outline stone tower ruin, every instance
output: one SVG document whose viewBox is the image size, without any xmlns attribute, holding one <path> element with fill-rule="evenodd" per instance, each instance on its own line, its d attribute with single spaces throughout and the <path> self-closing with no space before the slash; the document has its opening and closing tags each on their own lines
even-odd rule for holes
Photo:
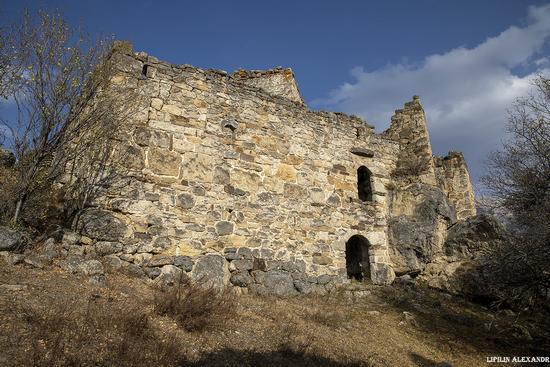
<svg viewBox="0 0 550 367">
<path fill-rule="evenodd" d="M 217 70 L 205 70 L 187 65 L 172 65 L 141 52 L 120 49 L 115 55 L 120 73 L 115 82 L 132 84 L 145 96 L 141 112 L 128 122 L 131 138 L 121 143 L 130 155 L 126 162 L 132 173 L 130 183 L 110 193 L 84 211 L 79 220 L 80 231 L 97 247 L 114 249 L 107 255 L 118 258 L 126 266 L 139 266 L 152 280 L 176 270 L 217 287 L 228 286 L 263 294 L 323 293 L 352 279 L 381 284 L 390 284 L 397 275 L 419 273 L 440 255 L 448 226 L 476 214 L 474 195 L 463 155 L 454 151 L 445 157 L 433 157 L 424 112 L 417 96 L 395 112 L 389 128 L 379 135 L 361 118 L 338 113 L 311 110 L 304 104 L 291 69 L 280 68 L 264 71 L 238 71 L 232 74 Z"/>
</svg>

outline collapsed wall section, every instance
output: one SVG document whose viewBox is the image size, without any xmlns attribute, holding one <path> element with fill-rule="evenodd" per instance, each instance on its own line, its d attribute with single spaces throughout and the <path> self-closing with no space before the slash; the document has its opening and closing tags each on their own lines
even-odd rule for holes
<svg viewBox="0 0 550 367">
<path fill-rule="evenodd" d="M 445 193 L 448 199 L 455 207 L 457 219 L 462 220 L 476 215 L 475 199 L 473 189 L 465 160 L 462 153 L 458 152 L 450 152 L 446 157 L 434 157 L 435 172 L 438 185 Z"/>
<path fill-rule="evenodd" d="M 419 274 L 433 261 L 443 255 L 443 247 L 447 234 L 447 228 L 457 221 L 455 209 L 443 188 L 438 186 L 435 166 L 427 126 L 425 115 L 418 96 L 414 96 L 412 101 L 405 103 L 404 108 L 396 111 L 392 118 L 390 128 L 382 134 L 387 137 L 400 143 L 400 150 L 395 170 L 391 173 L 395 186 L 392 195 L 388 226 L 390 246 L 390 258 L 396 274 Z"/>
<path fill-rule="evenodd" d="M 417 182 L 432 185 L 436 185 L 434 166 L 432 158 L 432 151 L 424 111 L 422 107 L 418 96 L 414 96 L 412 101 L 405 103 L 404 108 L 396 110 L 391 119 L 391 124 L 389 128 L 383 132 L 383 136 L 393 140 L 400 144 L 400 151 L 396 168 L 393 174 L 396 179 L 408 183 Z"/>
<path fill-rule="evenodd" d="M 239 70 L 232 74 L 233 78 L 240 81 L 245 84 L 262 90 L 270 94 L 287 98 L 295 102 L 303 105 L 304 103 L 303 99 L 299 91 L 292 69 L 279 67 L 269 70 Z"/>
</svg>

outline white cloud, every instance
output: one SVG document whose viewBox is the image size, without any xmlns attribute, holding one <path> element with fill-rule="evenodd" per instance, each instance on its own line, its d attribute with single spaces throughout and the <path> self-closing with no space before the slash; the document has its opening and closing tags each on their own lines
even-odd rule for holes
<svg viewBox="0 0 550 367">
<path fill-rule="evenodd" d="M 463 150 L 475 179 L 480 175 L 483 161 L 490 150 L 497 148 L 504 135 L 503 129 L 507 119 L 507 110 L 518 96 L 525 95 L 530 87 L 530 81 L 536 73 L 547 72 L 547 59 L 541 53 L 550 36 L 550 5 L 529 8 L 527 22 L 524 27 L 511 26 L 497 36 L 488 39 L 474 48 L 459 47 L 446 53 L 427 56 L 420 65 L 397 64 L 370 72 L 358 67 L 351 71 L 354 82 L 344 84 L 332 92 L 327 100 L 314 102 L 314 104 L 328 106 L 334 110 L 339 110 L 360 115 L 380 131 L 388 127 L 391 115 L 415 94 L 419 94 L 427 116 L 434 153 L 443 155 L 449 150 Z M 517 68 L 530 69 L 530 74 L 520 76 L 513 72 Z"/>
</svg>

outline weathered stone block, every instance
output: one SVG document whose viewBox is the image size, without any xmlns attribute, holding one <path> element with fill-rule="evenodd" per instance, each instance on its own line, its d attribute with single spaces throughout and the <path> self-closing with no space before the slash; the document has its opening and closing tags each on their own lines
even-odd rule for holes
<svg viewBox="0 0 550 367">
<path fill-rule="evenodd" d="M 235 267 L 238 270 L 245 271 L 254 269 L 253 268 L 253 261 L 249 259 L 243 259 L 241 260 L 236 260 L 232 261 L 232 263 Z"/>
<path fill-rule="evenodd" d="M 107 241 L 115 241 L 125 237 L 129 234 L 130 230 L 128 226 L 114 213 L 106 210 L 96 209 L 88 209 L 80 216 L 79 225 L 83 234 L 95 239 Z"/>
<path fill-rule="evenodd" d="M 146 262 L 146 266 L 151 267 L 160 267 L 166 265 L 174 265 L 174 258 L 173 256 L 159 255 L 155 255 L 150 259 Z"/>
<path fill-rule="evenodd" d="M 213 174 L 213 169 L 215 162 L 213 158 L 204 154 L 190 153 L 185 153 L 183 161 L 181 177 L 185 179 L 190 181 L 207 182 L 212 182 Z"/>
<path fill-rule="evenodd" d="M 237 253 L 238 257 L 244 259 L 252 259 L 252 251 L 250 248 L 244 247 L 240 247 L 242 248 L 238 248 Z"/>
<path fill-rule="evenodd" d="M 323 265 L 329 265 L 333 263 L 333 261 L 330 255 L 328 254 L 314 254 L 312 258 L 312 260 L 314 264 Z"/>
<path fill-rule="evenodd" d="M 278 173 L 276 173 L 279 178 L 285 181 L 295 182 L 296 181 L 297 173 L 296 169 L 292 166 L 287 164 L 282 163 L 278 165 L 277 172 Z"/>
<path fill-rule="evenodd" d="M 266 292 L 273 295 L 280 296 L 288 296 L 297 294 L 297 291 L 294 286 L 294 282 L 291 276 L 288 272 L 280 271 L 269 271 L 267 272 L 258 270 L 252 272 L 252 276 L 254 277 L 254 281 L 258 284 L 264 287 Z"/>
<path fill-rule="evenodd" d="M 182 160 L 182 158 L 179 153 L 157 148 L 151 148 L 148 153 L 148 165 L 151 170 L 156 174 L 169 176 L 178 177 Z"/>
<path fill-rule="evenodd" d="M 170 149 L 171 145 L 171 138 L 170 134 L 150 128 L 141 126 L 136 128 L 134 132 L 134 139 L 137 144 L 141 146 L 151 146 L 159 148 Z"/>
<path fill-rule="evenodd" d="M 22 237 L 20 233 L 16 231 L 10 229 L 6 227 L 0 226 L 0 251 L 8 251 L 16 249 L 20 245 Z"/>
<path fill-rule="evenodd" d="M 194 269 L 192 273 L 195 280 L 200 284 L 207 287 L 223 288 L 229 275 L 226 261 L 223 256 L 216 254 L 207 254 L 207 255 L 200 257 L 197 261 Z"/>
<path fill-rule="evenodd" d="M 225 248 L 224 251 L 224 255 L 226 259 L 227 260 L 232 261 L 230 260 L 235 260 L 240 258 L 241 257 L 237 255 L 237 248 Z"/>
<path fill-rule="evenodd" d="M 358 147 L 355 147 L 350 149 L 350 152 L 353 154 L 364 157 L 374 157 L 374 151 L 370 150 L 370 149 Z"/>
<path fill-rule="evenodd" d="M 114 254 L 122 251 L 123 250 L 123 246 L 120 242 L 106 241 L 98 241 L 95 245 L 95 249 L 97 254 L 102 256 Z"/>
<path fill-rule="evenodd" d="M 220 221 L 215 224 L 216 232 L 219 236 L 225 236 L 230 234 L 233 233 L 234 227 L 234 223 L 227 221 Z"/>
<path fill-rule="evenodd" d="M 381 263 L 371 263 L 370 265 L 371 279 L 374 284 L 383 285 L 391 284 L 395 278 L 395 274 L 391 266 L 387 264 Z"/>
<path fill-rule="evenodd" d="M 285 183 L 284 186 L 284 197 L 291 199 L 296 199 L 307 200 L 307 190 L 303 187 L 299 185 L 290 183 Z"/>
<path fill-rule="evenodd" d="M 246 171 L 239 169 L 234 169 L 231 175 L 231 184 L 236 188 L 247 191 L 252 192 L 257 192 L 261 183 L 261 177 L 257 174 L 253 172 Z"/>
<path fill-rule="evenodd" d="M 175 256 L 172 264 L 178 267 L 187 272 L 189 272 L 193 269 L 193 265 L 194 263 L 192 259 L 190 257 L 186 256 Z"/>
<path fill-rule="evenodd" d="M 214 169 L 213 178 L 213 183 L 221 184 L 224 185 L 228 185 L 230 182 L 230 174 L 228 170 L 220 166 L 216 166 Z"/>
<path fill-rule="evenodd" d="M 232 273 L 230 277 L 230 281 L 233 285 L 242 287 L 246 287 L 247 286 L 253 282 L 253 278 L 251 276 L 248 271 L 237 271 Z"/>
<path fill-rule="evenodd" d="M 257 270 L 266 271 L 267 269 L 267 265 L 266 260 L 254 257 L 253 260 L 253 270 Z"/>
<path fill-rule="evenodd" d="M 182 281 L 187 276 L 183 273 L 181 269 L 173 265 L 164 265 L 160 270 L 160 274 L 155 279 L 155 283 L 165 285 L 172 285 L 177 284 Z"/>
<path fill-rule="evenodd" d="M 137 146 L 124 144 L 116 145 L 113 161 L 116 163 L 123 165 L 128 169 L 133 170 L 140 170 L 144 168 L 145 162 L 145 153 L 141 148 Z"/>
<path fill-rule="evenodd" d="M 180 207 L 184 209 L 192 209 L 195 204 L 195 199 L 193 195 L 186 193 L 182 193 L 176 196 L 176 204 Z"/>
<path fill-rule="evenodd" d="M 153 279 L 157 278 L 162 272 L 160 268 L 156 267 L 149 267 L 143 269 L 144 273 L 146 274 L 148 278 Z"/>
</svg>

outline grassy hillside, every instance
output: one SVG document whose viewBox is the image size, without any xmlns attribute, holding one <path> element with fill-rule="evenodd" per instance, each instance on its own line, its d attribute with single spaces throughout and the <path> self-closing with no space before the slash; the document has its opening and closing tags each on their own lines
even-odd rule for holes
<svg viewBox="0 0 550 367">
<path fill-rule="evenodd" d="M 495 312 L 453 297 L 414 285 L 379 287 L 352 284 L 345 289 L 325 297 L 303 296 L 285 299 L 265 298 L 249 295 L 219 295 L 194 289 L 175 301 L 173 290 L 162 292 L 141 280 L 116 273 L 108 274 L 106 285 L 100 287 L 89 283 L 88 278 L 71 275 L 60 270 L 44 270 L 19 265 L 13 266 L 2 262 L 0 268 L 0 365 L 5 366 L 377 366 L 483 366 L 487 356 L 544 355 L 550 349 L 547 319 L 505 311 Z M 203 318 L 193 328 L 184 322 L 193 318 Z"/>
</svg>

